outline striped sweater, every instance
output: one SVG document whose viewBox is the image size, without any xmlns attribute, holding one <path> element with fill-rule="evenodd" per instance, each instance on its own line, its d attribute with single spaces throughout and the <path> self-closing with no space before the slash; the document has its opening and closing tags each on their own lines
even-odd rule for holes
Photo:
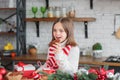
<svg viewBox="0 0 120 80">
<path fill-rule="evenodd" d="M 46 68 L 58 69 L 64 72 L 67 72 L 71 74 L 75 73 L 78 69 L 79 56 L 80 50 L 79 52 L 79 47 L 78 46 L 72 47 L 74 46 L 71 47 L 70 45 L 66 46 L 65 45 L 66 42 L 64 42 L 60 44 L 62 48 L 62 50 L 58 53 L 53 53 L 54 47 L 49 47 L 48 52 L 47 60 L 44 65 L 40 66 L 41 67 L 37 69 L 40 70 L 44 70 L 42 69 Z"/>
<path fill-rule="evenodd" d="M 53 52 L 55 48 L 56 47 L 52 46 L 50 47 L 49 48 L 49 52 L 48 56 L 49 56 L 46 62 L 47 68 L 56 69 L 60 68 L 59 67 L 59 63 L 60 61 L 56 59 L 54 52 Z M 63 53 L 67 56 L 69 55 L 69 50 L 70 52 L 71 47 L 72 46 L 68 45 L 63 48 L 62 49 Z"/>
</svg>

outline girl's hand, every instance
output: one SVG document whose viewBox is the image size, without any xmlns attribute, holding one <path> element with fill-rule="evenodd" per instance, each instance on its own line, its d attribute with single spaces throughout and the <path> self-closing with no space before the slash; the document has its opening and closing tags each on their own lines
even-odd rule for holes
<svg viewBox="0 0 120 80">
<path fill-rule="evenodd" d="M 60 42 L 60 40 L 58 39 L 53 41 L 50 43 L 51 48 L 53 46 L 56 48 L 52 51 L 55 53 L 59 53 L 61 49 Z"/>
<path fill-rule="evenodd" d="M 59 53 L 62 48 L 61 49 L 60 43 L 56 43 L 52 45 L 55 47 L 55 48 L 53 52 L 55 53 Z"/>
<path fill-rule="evenodd" d="M 33 72 L 34 73 L 32 74 L 37 73 L 41 72 L 37 70 Z"/>
<path fill-rule="evenodd" d="M 60 43 L 60 40 L 58 39 L 56 40 L 55 40 L 49 43 L 51 44 L 48 45 L 53 46 L 53 44 Z"/>
</svg>

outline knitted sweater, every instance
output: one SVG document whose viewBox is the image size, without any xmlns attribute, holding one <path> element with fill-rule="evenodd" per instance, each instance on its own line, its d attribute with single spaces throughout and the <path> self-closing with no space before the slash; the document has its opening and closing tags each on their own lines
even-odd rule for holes
<svg viewBox="0 0 120 80">
<path fill-rule="evenodd" d="M 61 45 L 62 49 L 63 48 L 59 53 L 55 54 L 53 52 L 53 57 L 51 58 L 51 54 L 50 56 L 51 52 L 49 47 L 47 59 L 46 63 L 38 69 L 41 70 L 44 68 L 48 68 L 49 67 L 48 64 L 49 66 L 49 61 L 48 60 L 50 59 L 56 64 L 52 64 L 55 66 L 54 69 L 58 69 L 64 72 L 70 73 L 71 74 L 75 73 L 78 69 L 79 55 L 80 52 L 78 46 L 72 47 L 74 46 L 70 47 L 70 49 L 67 54 L 66 54 L 65 50 L 63 50 L 65 47 L 65 42 L 61 43 Z"/>
</svg>

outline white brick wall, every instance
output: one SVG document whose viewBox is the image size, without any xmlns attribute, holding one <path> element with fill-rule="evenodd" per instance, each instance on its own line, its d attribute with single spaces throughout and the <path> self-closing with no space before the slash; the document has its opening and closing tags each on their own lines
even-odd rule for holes
<svg viewBox="0 0 120 80">
<path fill-rule="evenodd" d="M 120 14 L 120 1 L 118 0 L 93 0 L 93 9 L 90 9 L 90 7 L 89 0 L 48 0 L 50 1 L 50 6 L 61 6 L 63 1 L 63 6 L 69 7 L 72 2 L 75 6 L 76 12 L 76 16 L 79 17 L 95 17 L 96 19 L 96 21 L 94 22 L 89 22 L 88 25 L 88 37 L 90 38 L 86 39 L 84 37 L 84 23 L 80 22 L 76 22 L 74 23 L 75 27 L 75 38 L 78 43 L 80 48 L 85 47 L 91 47 L 95 42 L 99 42 L 102 44 L 103 48 L 103 54 L 104 56 L 115 55 L 119 55 L 120 51 L 120 40 L 118 39 L 116 39 L 116 37 L 112 35 L 114 27 L 114 14 Z M 48 44 L 51 39 L 51 32 L 52 22 L 41 22 L 40 25 L 40 37 L 36 37 L 36 29 L 35 24 L 31 22 L 27 22 L 27 44 L 33 43 L 38 45 L 37 46 L 40 54 L 41 53 L 45 53 L 47 52 Z M 27 0 L 27 17 L 32 17 L 33 15 L 31 11 L 30 12 L 31 8 L 32 5 L 36 5 L 39 7 L 46 4 L 44 0 Z M 38 13 L 38 16 L 40 16 L 40 13 Z M 117 27 L 118 28 L 120 25 L 117 26 Z"/>
</svg>

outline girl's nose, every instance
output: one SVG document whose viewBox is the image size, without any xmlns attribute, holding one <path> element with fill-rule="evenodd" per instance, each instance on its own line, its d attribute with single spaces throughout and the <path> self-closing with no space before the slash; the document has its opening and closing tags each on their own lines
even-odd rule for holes
<svg viewBox="0 0 120 80">
<path fill-rule="evenodd" d="M 56 35 L 59 35 L 61 33 L 58 31 L 57 30 Z"/>
</svg>

